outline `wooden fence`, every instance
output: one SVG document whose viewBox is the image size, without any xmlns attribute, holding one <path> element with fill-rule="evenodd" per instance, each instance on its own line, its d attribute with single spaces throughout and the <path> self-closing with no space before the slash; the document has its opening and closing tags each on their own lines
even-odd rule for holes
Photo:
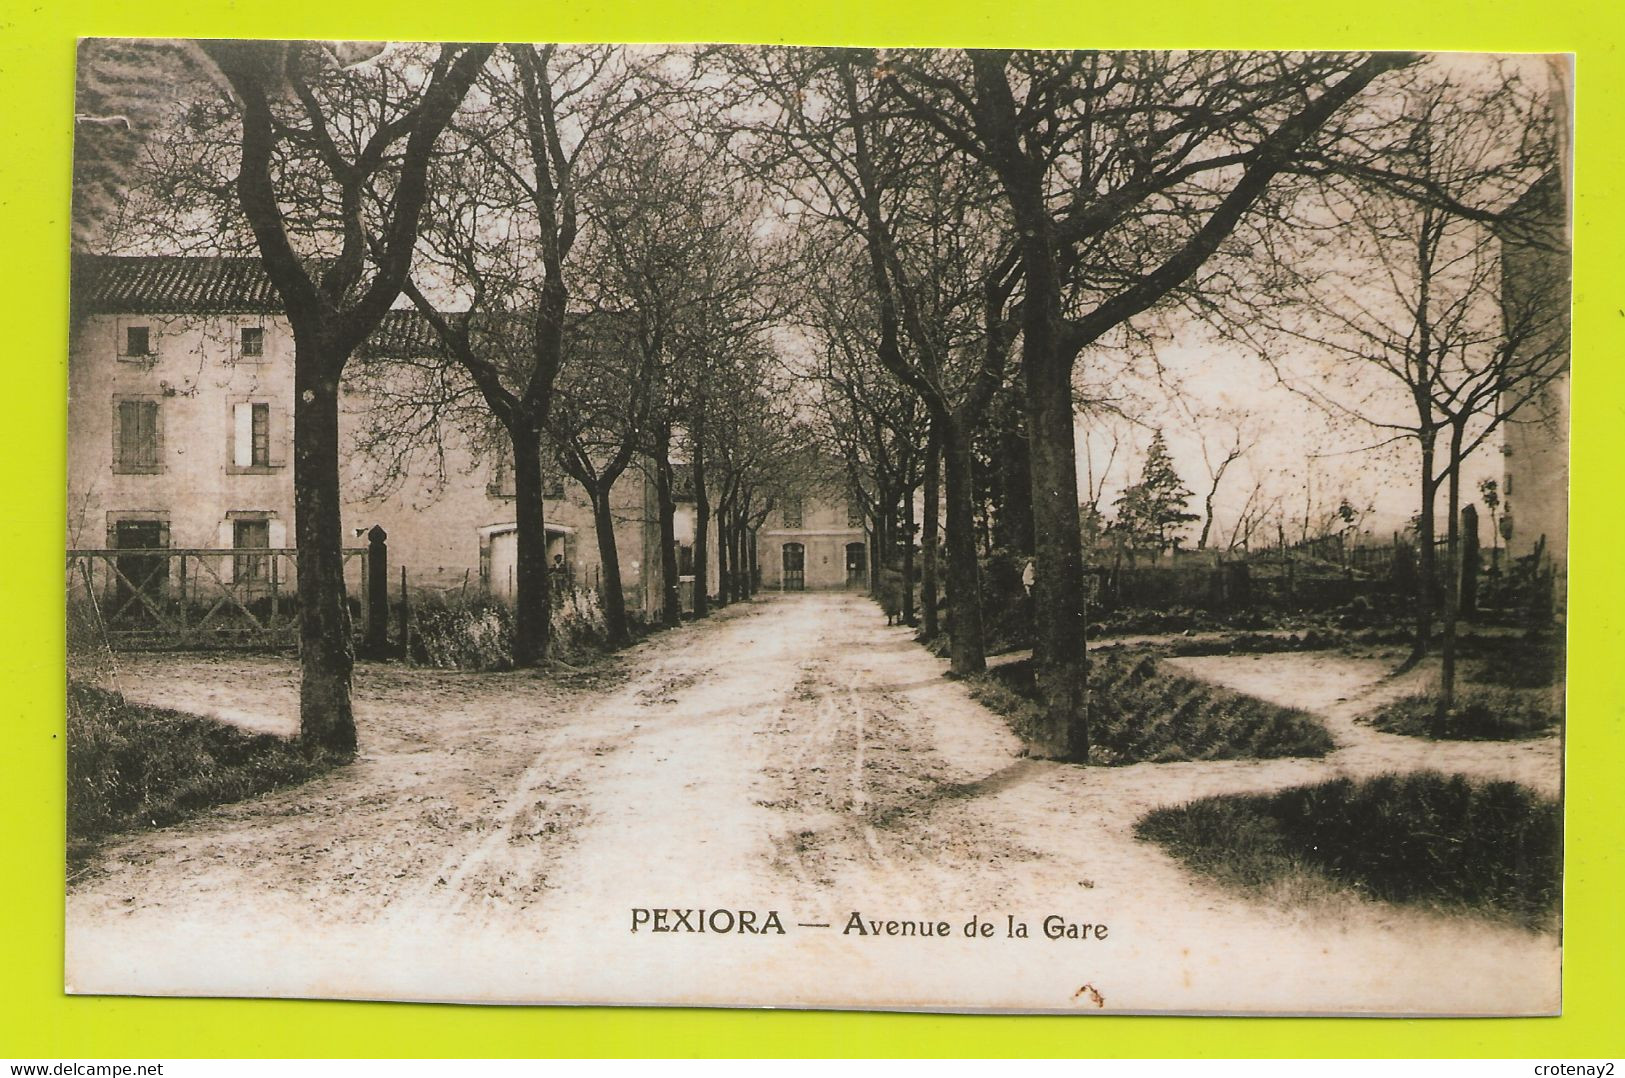
<svg viewBox="0 0 1625 1078">
<path fill-rule="evenodd" d="M 70 634 L 90 634 L 90 641 L 118 649 L 289 647 L 297 643 L 296 550 L 289 548 L 250 549 L 154 548 L 146 549 L 68 549 L 66 579 Z M 355 616 L 366 611 L 367 548 L 348 548 L 343 551 L 348 596 Z"/>
</svg>

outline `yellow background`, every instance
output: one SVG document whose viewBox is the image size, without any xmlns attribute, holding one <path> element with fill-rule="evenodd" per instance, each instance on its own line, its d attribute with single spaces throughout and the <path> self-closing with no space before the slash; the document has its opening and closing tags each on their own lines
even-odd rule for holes
<svg viewBox="0 0 1625 1078">
<path fill-rule="evenodd" d="M 183 0 L 159 4 L 90 0 L 41 6 L 12 0 L 0 6 L 0 356 L 0 474 L 5 475 L 0 534 L 6 573 L 0 580 L 0 825 L 7 872 L 1 877 L 0 1058 L 619 1054 L 855 1054 L 1485 1056 L 1597 1057 L 1625 1055 L 1620 848 L 1624 834 L 1620 603 L 1625 404 L 1622 386 L 1625 92 L 1619 0 L 1271 0 L 1246 3 L 908 0 L 843 0 L 771 5 L 732 0 L 499 5 L 425 3 L 417 0 L 283 0 L 251 8 L 228 0 Z M 1578 54 L 1571 587 L 1565 1013 L 1560 1019 L 1440 1020 L 962 1016 L 609 1009 L 488 1008 L 335 1002 L 68 998 L 61 993 L 64 756 L 62 742 L 62 582 L 68 222 L 75 38 L 95 35 L 662 41 L 1127 47 L 1376 48 L 1567 52 Z"/>
</svg>

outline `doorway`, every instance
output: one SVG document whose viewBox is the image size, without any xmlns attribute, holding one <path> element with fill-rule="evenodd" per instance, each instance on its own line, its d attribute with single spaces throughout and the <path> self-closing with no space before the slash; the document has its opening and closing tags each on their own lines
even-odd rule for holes
<svg viewBox="0 0 1625 1078">
<path fill-rule="evenodd" d="M 805 590 L 805 549 L 803 544 L 794 542 L 784 544 L 782 551 L 782 567 L 781 590 Z"/>
<path fill-rule="evenodd" d="M 166 545 L 165 523 L 155 520 L 120 520 L 114 524 L 115 547 L 120 550 L 146 551 L 142 553 L 119 554 L 116 559 L 117 578 L 112 622 L 146 624 L 154 619 L 154 604 L 160 603 L 167 589 L 169 574 L 169 556 L 161 552 Z"/>
<path fill-rule="evenodd" d="M 864 587 L 867 583 L 867 568 L 866 545 L 862 542 L 853 542 L 846 545 L 846 586 L 851 587 Z"/>
</svg>

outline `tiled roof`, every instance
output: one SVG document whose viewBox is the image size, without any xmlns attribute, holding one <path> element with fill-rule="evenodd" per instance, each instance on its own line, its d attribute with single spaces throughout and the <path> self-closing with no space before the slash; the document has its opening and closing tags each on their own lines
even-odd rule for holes
<svg viewBox="0 0 1625 1078">
<path fill-rule="evenodd" d="M 276 314 L 283 312 L 281 301 L 257 257 L 150 256 L 121 256 L 77 254 L 72 261 L 72 292 L 75 308 L 84 313 L 133 314 Z M 400 308 L 389 311 L 375 332 L 357 353 L 363 357 L 429 356 L 442 351 L 433 325 L 415 309 Z M 508 331 L 500 334 L 522 349 L 529 336 L 529 322 L 518 314 L 503 316 L 484 315 L 474 324 L 478 335 L 483 328 L 508 324 Z M 576 334 L 602 335 L 609 331 L 613 315 L 568 315 Z M 452 321 L 468 316 L 462 312 L 450 312 L 445 316 Z"/>
<path fill-rule="evenodd" d="M 426 317 L 416 309 L 395 309 L 390 311 L 358 353 L 362 358 L 377 357 L 383 358 L 425 356 L 441 353 L 442 347 L 436 330 Z M 472 335 L 476 349 L 498 354 L 505 350 L 518 358 L 528 353 L 533 327 L 530 316 L 520 313 L 481 313 L 474 316 Z M 607 347 L 616 326 L 616 316 L 607 312 L 572 313 L 566 315 L 566 323 L 570 330 L 569 347 Z M 454 326 L 469 316 L 467 312 L 447 312 L 442 316 Z"/>
<path fill-rule="evenodd" d="M 282 310 L 279 298 L 257 257 L 113 256 L 80 254 L 73 257 L 71 286 L 74 304 L 79 310 L 106 313 L 274 313 Z"/>
<path fill-rule="evenodd" d="M 357 353 L 362 357 L 405 357 L 434 355 L 441 353 L 441 345 L 435 329 L 428 319 L 415 309 L 391 309 Z"/>
</svg>

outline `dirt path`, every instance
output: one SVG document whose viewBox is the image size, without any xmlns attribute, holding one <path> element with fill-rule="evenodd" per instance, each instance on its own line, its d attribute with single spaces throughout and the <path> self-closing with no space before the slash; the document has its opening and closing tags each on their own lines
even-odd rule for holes
<svg viewBox="0 0 1625 1078">
<path fill-rule="evenodd" d="M 1033 1008 L 1062 1010 L 1537 1011 L 1556 1007 L 1558 940 L 1495 922 L 1330 898 L 1305 909 L 1243 900 L 1197 879 L 1131 834 L 1134 819 L 1153 806 L 1210 793 L 1273 788 L 1338 772 L 1414 766 L 1422 743 L 1389 747 L 1344 729 L 1336 708 L 1373 688 L 1369 670 L 1318 671 L 1292 686 L 1261 657 L 1245 671 L 1331 718 L 1343 749 L 1326 761 L 1227 762 L 1088 769 L 1022 759 L 1016 739 L 871 603 L 852 595 L 817 594 L 768 599 L 655 638 L 578 678 L 444 674 L 369 665 L 357 674 L 357 712 L 365 754 L 354 766 L 320 780 L 111 845 L 69 892 L 68 970 L 74 989 L 455 999 Z M 293 669 L 287 661 L 179 661 L 169 658 L 127 663 L 118 676 L 129 695 L 268 728 L 293 709 Z M 1541 785 L 1557 757 L 1543 748 L 1524 755 L 1457 753 L 1447 764 L 1516 774 Z M 706 933 L 632 931 L 636 910 L 705 910 Z M 1109 927 L 1105 939 L 1045 939 L 1045 917 Z M 714 931 L 743 910 L 780 920 L 784 935 Z M 1200 675 L 1235 682 L 1236 665 L 1179 660 Z M 885 935 L 888 920 L 901 932 L 947 921 L 948 937 Z M 854 913 L 880 923 L 878 936 L 844 931 Z M 993 925 L 991 936 L 964 934 L 971 919 Z"/>
</svg>

